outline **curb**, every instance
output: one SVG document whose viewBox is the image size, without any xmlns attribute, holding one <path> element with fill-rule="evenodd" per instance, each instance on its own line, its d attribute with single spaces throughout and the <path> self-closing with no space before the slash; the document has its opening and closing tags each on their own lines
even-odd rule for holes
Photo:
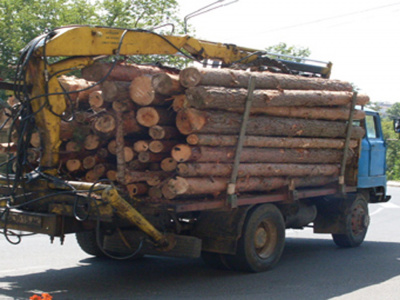
<svg viewBox="0 0 400 300">
<path fill-rule="evenodd" d="M 387 186 L 400 187 L 400 182 L 396 181 L 388 181 L 387 184 Z"/>
</svg>

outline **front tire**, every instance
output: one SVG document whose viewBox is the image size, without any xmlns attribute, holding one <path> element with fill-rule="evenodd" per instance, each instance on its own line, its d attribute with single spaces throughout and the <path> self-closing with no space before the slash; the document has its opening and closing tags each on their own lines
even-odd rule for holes
<svg viewBox="0 0 400 300">
<path fill-rule="evenodd" d="M 358 193 L 356 197 L 346 210 L 344 214 L 345 230 L 345 234 L 332 234 L 333 240 L 337 246 L 345 248 L 356 247 L 362 244 L 365 238 L 368 228 L 370 220 L 369 215 L 368 208 L 368 204 L 366 199 L 362 193 Z"/>
<path fill-rule="evenodd" d="M 105 257 L 105 255 L 98 246 L 96 238 L 96 232 L 97 231 L 93 230 L 91 231 L 87 231 L 79 232 L 75 233 L 78 244 L 83 251 L 88 254 L 93 256 L 100 257 Z"/>
<path fill-rule="evenodd" d="M 237 270 L 249 272 L 260 272 L 268 270 L 275 266 L 278 262 L 283 252 L 285 240 L 285 224 L 282 214 L 276 206 L 271 204 L 264 204 L 249 212 L 244 225 L 242 235 L 238 242 L 237 252 L 236 255 L 226 255 L 228 265 Z"/>
</svg>

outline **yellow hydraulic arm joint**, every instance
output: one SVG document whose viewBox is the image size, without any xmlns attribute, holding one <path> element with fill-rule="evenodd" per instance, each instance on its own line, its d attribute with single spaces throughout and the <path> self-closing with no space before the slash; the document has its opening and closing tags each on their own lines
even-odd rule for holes
<svg viewBox="0 0 400 300">
<path fill-rule="evenodd" d="M 112 187 L 108 187 L 103 191 L 102 195 L 102 199 L 108 202 L 116 209 L 116 213 L 121 217 L 135 225 L 153 239 L 154 242 L 160 247 L 164 249 L 169 249 L 174 246 L 173 241 L 169 239 L 155 228 L 152 224 L 148 221 L 135 209 L 125 200 L 121 197 L 116 189 Z"/>
</svg>

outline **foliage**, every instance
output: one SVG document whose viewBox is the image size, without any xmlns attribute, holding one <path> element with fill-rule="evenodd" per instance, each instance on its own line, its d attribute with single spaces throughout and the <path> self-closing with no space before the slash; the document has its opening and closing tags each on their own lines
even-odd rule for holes
<svg viewBox="0 0 400 300">
<path fill-rule="evenodd" d="M 286 60 L 298 62 L 299 62 L 303 61 L 299 58 L 305 58 L 310 56 L 311 52 L 309 48 L 294 46 L 290 46 L 283 42 L 280 43 L 266 48 L 267 52 L 273 53 L 275 54 L 279 54 L 297 57 L 300 59 L 290 58 L 283 58 Z"/>
<path fill-rule="evenodd" d="M 394 132 L 393 127 L 393 121 L 388 118 L 384 118 L 382 121 L 382 128 L 383 132 L 387 145 L 387 153 L 386 157 L 387 163 L 387 171 L 386 175 L 388 180 L 400 180 L 400 144 L 399 135 Z"/>
<path fill-rule="evenodd" d="M 400 103 L 396 103 L 394 104 L 387 110 L 387 114 L 391 119 L 396 118 L 400 118 Z"/>
<path fill-rule="evenodd" d="M 380 104 L 376 102 L 370 102 L 365 106 L 370 109 L 378 112 L 381 111 L 382 107 L 383 106 L 378 105 Z"/>
<path fill-rule="evenodd" d="M 27 43 L 40 34 L 58 27 L 72 24 L 81 25 L 96 25 L 129 28 L 139 28 L 150 29 L 158 25 L 170 22 L 176 24 L 178 33 L 183 31 L 183 26 L 177 17 L 178 7 L 177 1 L 173 0 L 98 0 L 94 1 L 78 0 L 0 0 L 0 78 L 7 80 L 12 80 L 15 66 L 18 58 L 18 53 Z M 161 30 L 171 30 L 167 27 Z"/>
</svg>

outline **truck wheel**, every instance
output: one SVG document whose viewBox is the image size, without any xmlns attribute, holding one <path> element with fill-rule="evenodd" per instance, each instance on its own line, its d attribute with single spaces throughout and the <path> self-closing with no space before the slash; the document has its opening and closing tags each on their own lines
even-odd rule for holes
<svg viewBox="0 0 400 300">
<path fill-rule="evenodd" d="M 368 210 L 368 204 L 363 194 L 359 193 L 346 211 L 344 216 L 345 228 L 345 234 L 332 234 L 333 240 L 337 246 L 349 248 L 350 247 L 357 247 L 364 241 L 370 221 Z"/>
<path fill-rule="evenodd" d="M 237 252 L 236 255 L 226 255 L 227 263 L 236 270 L 250 272 L 261 272 L 272 268 L 277 264 L 283 252 L 285 240 L 285 224 L 282 214 L 276 206 L 271 204 L 264 204 L 249 212 L 246 218 L 243 228 L 242 235 L 238 242 Z"/>
<path fill-rule="evenodd" d="M 96 237 L 96 233 L 93 229 L 93 231 L 88 231 L 78 232 L 76 233 L 76 237 L 78 244 L 83 251 L 88 254 L 91 255 L 98 257 L 105 257 L 105 255 L 100 249 L 97 244 Z"/>
<path fill-rule="evenodd" d="M 210 267 L 215 269 L 224 270 L 230 270 L 231 268 L 228 264 L 227 260 L 226 259 L 226 255 L 218 253 L 209 252 L 203 251 L 201 254 L 203 261 Z"/>
</svg>

